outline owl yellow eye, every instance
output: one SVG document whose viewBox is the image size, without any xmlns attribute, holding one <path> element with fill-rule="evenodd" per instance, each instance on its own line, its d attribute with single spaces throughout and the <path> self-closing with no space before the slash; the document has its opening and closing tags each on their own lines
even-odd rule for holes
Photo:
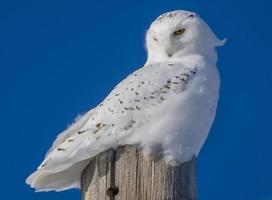
<svg viewBox="0 0 272 200">
<path fill-rule="evenodd" d="M 174 32 L 173 34 L 177 36 L 181 35 L 187 30 L 183 28 L 184 29 L 179 29 Z"/>
</svg>

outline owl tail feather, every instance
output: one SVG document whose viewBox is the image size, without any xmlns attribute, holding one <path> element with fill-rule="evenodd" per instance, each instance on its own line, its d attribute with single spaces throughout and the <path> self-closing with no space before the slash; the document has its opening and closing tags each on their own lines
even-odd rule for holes
<svg viewBox="0 0 272 200">
<path fill-rule="evenodd" d="M 90 160 L 86 160 L 78 163 L 76 163 L 70 167 L 62 171 L 56 172 L 54 173 L 50 172 L 50 169 L 46 169 L 46 167 L 42 168 L 39 169 L 32 174 L 27 178 L 26 183 L 30 185 L 33 188 L 35 188 L 36 192 L 47 191 L 61 191 L 73 188 L 80 188 L 80 186 L 81 174 L 84 168 L 88 165 L 89 161 Z"/>
</svg>

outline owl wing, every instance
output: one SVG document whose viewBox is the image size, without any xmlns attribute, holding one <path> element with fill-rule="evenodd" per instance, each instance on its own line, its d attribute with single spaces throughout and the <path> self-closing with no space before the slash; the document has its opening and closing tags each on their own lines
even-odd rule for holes
<svg viewBox="0 0 272 200">
<path fill-rule="evenodd" d="M 27 180 L 30 185 L 39 190 L 62 190 L 74 187 L 80 187 L 80 178 L 81 172 L 86 166 L 91 158 L 97 154 L 109 148 L 114 148 L 124 143 L 129 136 L 145 123 L 149 123 L 146 119 L 148 111 L 155 108 L 167 101 L 169 97 L 184 91 L 187 85 L 197 72 L 197 68 L 193 67 L 187 68 L 180 64 L 174 63 L 161 63 L 159 64 L 146 66 L 134 72 L 116 86 L 103 102 L 94 109 L 86 114 L 83 118 L 73 125 L 70 129 L 59 135 L 53 145 L 51 150 L 36 172 L 31 175 Z"/>
</svg>

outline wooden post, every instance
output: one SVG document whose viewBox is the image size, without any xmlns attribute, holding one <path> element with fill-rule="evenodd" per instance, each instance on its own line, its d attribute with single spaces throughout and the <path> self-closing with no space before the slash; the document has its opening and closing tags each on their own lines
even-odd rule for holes
<svg viewBox="0 0 272 200">
<path fill-rule="evenodd" d="M 82 200 L 196 200 L 196 189 L 195 166 L 196 162 L 195 157 L 191 160 L 175 167 L 168 166 L 162 158 L 156 161 L 148 160 L 144 158 L 140 151 L 136 146 L 129 145 L 120 147 L 117 150 L 111 149 L 101 153 L 94 158 L 85 169 L 82 174 L 81 181 L 81 188 Z"/>
</svg>

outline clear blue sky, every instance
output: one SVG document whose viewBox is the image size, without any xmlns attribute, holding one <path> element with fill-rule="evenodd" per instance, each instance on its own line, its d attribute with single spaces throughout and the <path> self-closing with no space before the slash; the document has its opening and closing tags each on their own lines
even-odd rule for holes
<svg viewBox="0 0 272 200">
<path fill-rule="evenodd" d="M 199 200 L 267 200 L 272 198 L 271 123 L 272 104 L 271 86 L 272 80 L 271 49 L 271 22 L 272 18 L 271 5 L 268 0 L 227 0 L 223 1 L 213 0 L 190 0 L 108 1 L 104 0 L 96 1 L 18 1 L 10 0 L 0 2 L 0 80 L 1 166 L 1 199 L 53 200 L 58 199 L 80 199 L 80 193 L 77 189 L 59 193 L 35 193 L 24 183 L 25 179 L 37 166 L 56 135 L 70 123 L 76 115 L 97 105 L 122 78 L 145 63 L 146 55 L 144 44 L 144 34 L 152 20 L 165 11 L 180 9 L 187 9 L 197 12 L 208 22 L 219 38 L 228 37 L 228 43 L 219 49 L 219 67 L 222 78 L 221 95 L 216 119 L 208 139 L 198 158 L 197 175 Z"/>
</svg>

